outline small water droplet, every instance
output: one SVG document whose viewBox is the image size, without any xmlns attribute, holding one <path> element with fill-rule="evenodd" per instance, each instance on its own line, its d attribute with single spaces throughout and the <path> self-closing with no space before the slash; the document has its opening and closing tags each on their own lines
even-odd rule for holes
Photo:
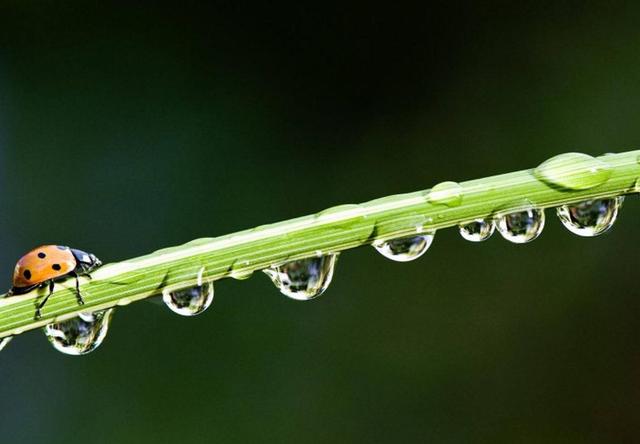
<svg viewBox="0 0 640 444">
<path fill-rule="evenodd" d="M 498 216 L 497 223 L 497 228 L 501 235 L 507 240 L 511 242 L 520 244 L 529 242 L 535 239 L 541 234 L 545 224 L 545 219 L 544 210 L 533 208 L 523 210 Z"/>
<path fill-rule="evenodd" d="M 314 216 L 317 218 L 329 218 L 334 215 L 341 214 L 345 217 L 352 216 L 357 216 L 361 214 L 364 210 L 362 206 L 358 204 L 344 204 L 325 209 L 319 212 Z"/>
<path fill-rule="evenodd" d="M 213 282 L 205 282 L 200 285 L 196 285 L 191 287 L 179 289 L 163 289 L 163 300 L 167 307 L 177 314 L 184 316 L 195 316 L 205 311 L 212 303 L 214 296 L 214 287 Z"/>
<path fill-rule="evenodd" d="M 377 241 L 373 243 L 374 248 L 386 258 L 399 262 L 406 262 L 414 260 L 422 256 L 428 249 L 432 243 L 435 235 L 433 230 L 417 236 L 413 235 L 398 238 L 385 241 Z"/>
<path fill-rule="evenodd" d="M 337 235 L 348 231 L 353 243 L 360 244 L 364 244 L 370 239 L 372 234 L 375 229 L 375 222 L 376 218 L 367 217 L 367 207 L 357 204 L 346 204 L 326 209 L 316 214 L 313 218 L 317 224 L 328 224 L 325 228 L 328 236 L 332 232 Z"/>
<path fill-rule="evenodd" d="M 332 279 L 338 254 L 336 253 L 318 257 L 308 258 L 292 261 L 281 265 L 273 266 L 267 269 L 263 270 L 271 279 L 277 288 L 285 295 L 293 299 L 300 300 L 310 300 L 322 294 L 328 287 Z"/>
<path fill-rule="evenodd" d="M 229 276 L 234 279 L 239 280 L 246 280 L 252 277 L 253 273 L 253 270 L 232 270 Z"/>
<path fill-rule="evenodd" d="M 70 355 L 83 355 L 91 352 L 100 346 L 106 337 L 114 309 L 108 309 L 90 314 L 86 313 L 80 316 L 64 321 L 50 324 L 44 327 L 43 330 L 49 341 L 57 351 Z"/>
<path fill-rule="evenodd" d="M 583 153 L 565 153 L 551 158 L 545 161 L 534 170 L 534 174 L 541 180 L 549 185 L 571 190 L 586 190 L 600 185 L 608 180 L 611 175 L 611 168 L 603 161 Z"/>
<path fill-rule="evenodd" d="M 614 198 L 589 200 L 574 204 L 566 205 L 557 208 L 557 215 L 564 226 L 571 232 L 580 236 L 591 237 L 599 235 L 610 229 L 616 221 L 619 209 L 624 199 L 623 195 Z"/>
<path fill-rule="evenodd" d="M 490 238 L 496 228 L 493 220 L 487 219 L 477 219 L 469 223 L 459 225 L 459 232 L 464 239 L 474 242 L 480 242 Z"/>
<path fill-rule="evenodd" d="M 132 299 L 127 297 L 120 299 L 117 303 L 117 305 L 121 306 L 125 306 L 130 304 L 132 301 Z"/>
<path fill-rule="evenodd" d="M 457 182 L 447 181 L 435 185 L 429 192 L 427 198 L 431 203 L 438 204 L 444 204 L 450 207 L 460 206 L 462 199 L 462 188 Z"/>
<path fill-rule="evenodd" d="M 237 280 L 244 280 L 248 279 L 252 276 L 254 271 L 250 266 L 250 262 L 248 260 L 240 261 L 236 260 L 232 263 L 229 275 L 230 277 Z M 201 285 L 203 281 L 202 277 L 205 270 L 203 266 L 198 273 L 198 285 Z"/>
<path fill-rule="evenodd" d="M 8 337 L 1 338 L 0 341 L 0 351 L 2 351 L 8 344 L 13 338 L 13 336 L 6 336 Z"/>
</svg>

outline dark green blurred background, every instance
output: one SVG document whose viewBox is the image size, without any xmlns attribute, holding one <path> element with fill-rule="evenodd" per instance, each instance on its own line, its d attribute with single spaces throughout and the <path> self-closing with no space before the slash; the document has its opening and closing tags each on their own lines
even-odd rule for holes
<svg viewBox="0 0 640 444">
<path fill-rule="evenodd" d="M 366 4 L 262 5 L 176 3 L 170 7 L 60 2 L 5 1 L 0 4 L 0 177 L 2 264 L 7 289 L 16 258 L 39 243 L 61 243 L 92 251 L 109 263 L 164 247 L 315 212 L 329 206 L 428 188 L 439 181 L 470 179 L 530 167 L 559 152 L 582 151 L 594 155 L 640 147 L 640 9 L 580 2 L 529 6 L 522 3 L 466 4 L 378 9 Z M 614 230 L 598 239 L 582 239 L 564 229 L 549 210 L 546 230 L 539 240 L 525 246 L 506 243 L 498 235 L 482 245 L 463 241 L 455 230 L 440 231 L 430 251 L 416 263 L 395 264 L 366 247 L 342 254 L 333 285 L 323 297 L 305 304 L 286 299 L 260 274 L 247 281 L 219 281 L 214 305 L 198 318 L 181 318 L 162 306 L 138 302 L 116 312 L 109 337 L 98 351 L 80 359 L 55 352 L 39 331 L 17 337 L 0 355 L 0 443 L 404 442 L 569 443 L 637 442 L 640 429 L 640 301 L 638 293 L 639 199 L 631 195 Z"/>
</svg>

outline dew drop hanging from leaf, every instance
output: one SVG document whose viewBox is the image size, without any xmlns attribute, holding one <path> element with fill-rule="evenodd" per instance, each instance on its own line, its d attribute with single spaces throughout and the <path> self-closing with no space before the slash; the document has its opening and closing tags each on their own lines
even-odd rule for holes
<svg viewBox="0 0 640 444">
<path fill-rule="evenodd" d="M 48 325 L 43 328 L 45 334 L 49 341 L 55 349 L 65 354 L 72 355 L 83 355 L 91 352 L 100 346 L 106 337 L 114 309 L 107 309 L 107 310 L 90 313 L 82 313 L 78 316 L 65 321 L 53 323 Z"/>
<path fill-rule="evenodd" d="M 373 247 L 381 254 L 385 257 L 394 261 L 401 262 L 408 262 L 419 258 L 428 250 L 432 243 L 436 232 L 431 231 L 420 235 L 412 235 L 384 241 L 377 241 L 373 243 Z"/>
<path fill-rule="evenodd" d="M 564 205 L 557 208 L 557 215 L 564 226 L 573 233 L 585 237 L 591 237 L 599 235 L 609 230 L 614 224 L 617 218 L 619 210 L 624 200 L 624 196 L 620 196 L 610 199 L 601 199 L 589 200 L 574 204 Z"/>
<path fill-rule="evenodd" d="M 542 209 L 532 208 L 515 212 L 499 216 L 497 224 L 497 228 L 503 238 L 513 243 L 521 244 L 529 242 L 535 239 L 542 233 L 545 223 L 545 215 Z"/>
<path fill-rule="evenodd" d="M 309 300 L 317 297 L 323 293 L 328 287 L 332 280 L 336 262 L 338 257 L 337 253 L 322 256 L 297 260 L 262 270 L 269 276 L 276 287 L 286 296 L 296 300 Z"/>
<path fill-rule="evenodd" d="M 193 286 L 187 288 L 171 290 L 163 289 L 163 300 L 167 307 L 177 314 L 184 316 L 194 316 L 203 312 L 212 304 L 214 296 L 214 287 L 213 282 L 207 282 L 200 285 Z"/>
</svg>

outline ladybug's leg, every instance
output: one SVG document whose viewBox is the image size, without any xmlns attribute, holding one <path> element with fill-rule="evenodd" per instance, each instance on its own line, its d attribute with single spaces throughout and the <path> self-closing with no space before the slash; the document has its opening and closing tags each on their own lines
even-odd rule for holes
<svg viewBox="0 0 640 444">
<path fill-rule="evenodd" d="M 75 273 L 80 272 L 81 275 L 85 276 L 90 279 L 92 279 L 92 276 L 90 275 L 88 271 L 91 268 L 86 265 L 87 264 L 80 263 L 76 269 L 73 271 L 77 272 Z M 80 268 L 80 270 L 77 269 Z"/>
<path fill-rule="evenodd" d="M 83 264 L 82 265 L 83 271 L 83 275 L 87 277 L 88 279 L 92 280 L 92 277 L 88 271 L 89 269 L 89 267 L 88 267 Z"/>
<path fill-rule="evenodd" d="M 79 286 L 79 282 L 78 275 L 75 271 L 68 273 L 75 278 L 76 286 L 76 292 L 77 300 L 79 305 L 84 305 L 84 301 L 81 294 Z"/>
<path fill-rule="evenodd" d="M 49 289 L 49 292 L 42 302 L 37 306 L 35 315 L 35 319 L 38 320 L 41 316 L 41 310 L 51 295 L 53 291 L 55 285 L 53 280 L 50 280 L 48 285 Z"/>
</svg>

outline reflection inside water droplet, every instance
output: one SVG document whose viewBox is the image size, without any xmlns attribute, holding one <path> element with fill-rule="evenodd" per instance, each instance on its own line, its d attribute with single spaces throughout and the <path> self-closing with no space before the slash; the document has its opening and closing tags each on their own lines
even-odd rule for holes
<svg viewBox="0 0 640 444">
<path fill-rule="evenodd" d="M 163 300 L 167 307 L 177 314 L 184 316 L 195 316 L 205 311 L 212 303 L 214 296 L 214 287 L 213 282 L 206 282 L 201 285 L 197 285 L 192 287 L 180 289 L 167 289 L 163 290 Z"/>
<path fill-rule="evenodd" d="M 496 228 L 493 220 L 487 219 L 477 219 L 469 223 L 459 225 L 459 232 L 464 239 L 474 242 L 480 242 L 490 238 Z"/>
<path fill-rule="evenodd" d="M 8 344 L 13 338 L 13 336 L 9 336 L 0 339 L 0 351 L 2 351 Z"/>
<path fill-rule="evenodd" d="M 605 232 L 611 228 L 616 221 L 619 209 L 624 199 L 623 195 L 614 198 L 589 200 L 575 204 L 565 205 L 557 208 L 557 215 L 564 226 L 570 231 L 580 236 L 589 237 L 596 236 Z"/>
<path fill-rule="evenodd" d="M 99 347 L 106 337 L 111 319 L 114 309 L 107 309 L 107 310 L 90 313 L 83 313 L 79 316 L 65 321 L 50 324 L 44 327 L 43 330 L 49 341 L 57 351 L 70 355 L 83 355 L 89 353 Z"/>
<path fill-rule="evenodd" d="M 271 279 L 277 288 L 285 295 L 293 299 L 300 300 L 310 300 L 322 294 L 328 287 L 331 282 L 338 254 L 330 254 L 320 257 L 306 258 L 290 262 L 263 270 Z"/>
<path fill-rule="evenodd" d="M 428 249 L 432 243 L 435 235 L 435 231 L 429 231 L 419 235 L 413 235 L 385 241 L 377 241 L 373 243 L 374 248 L 384 256 L 389 259 L 400 262 L 406 262 L 414 260 L 422 256 Z"/>
<path fill-rule="evenodd" d="M 507 240 L 511 242 L 520 244 L 529 242 L 537 238 L 542 232 L 545 222 L 544 210 L 532 208 L 499 216 L 497 220 L 497 228 L 501 235 Z"/>
</svg>

